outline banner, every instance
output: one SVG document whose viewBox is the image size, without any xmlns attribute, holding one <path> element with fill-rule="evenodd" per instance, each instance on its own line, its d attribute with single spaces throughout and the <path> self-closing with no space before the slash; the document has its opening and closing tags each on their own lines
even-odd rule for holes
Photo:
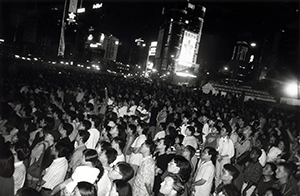
<svg viewBox="0 0 300 196">
<path fill-rule="evenodd" d="M 69 7 L 69 11 L 68 9 L 69 13 L 77 13 L 77 8 L 78 0 L 70 0 Z"/>
<path fill-rule="evenodd" d="M 194 33 L 190 31 L 185 30 L 181 48 L 179 59 L 179 64 L 189 67 L 190 67 L 193 65 L 195 58 L 194 60 L 194 55 L 196 51 L 197 48 L 198 34 Z"/>
</svg>

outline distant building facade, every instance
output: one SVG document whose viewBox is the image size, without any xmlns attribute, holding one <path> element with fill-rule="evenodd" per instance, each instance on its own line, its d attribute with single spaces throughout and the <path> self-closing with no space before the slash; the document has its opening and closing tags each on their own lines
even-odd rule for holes
<svg viewBox="0 0 300 196">
<path fill-rule="evenodd" d="M 161 73 L 168 72 L 172 78 L 176 75 L 180 73 L 184 73 L 184 76 L 194 76 L 198 72 L 199 66 L 196 61 L 198 54 L 204 20 L 206 8 L 200 5 L 192 4 L 188 2 L 186 3 L 181 3 L 169 5 L 163 8 L 163 22 L 160 27 L 157 43 L 155 57 L 154 69 Z"/>
</svg>

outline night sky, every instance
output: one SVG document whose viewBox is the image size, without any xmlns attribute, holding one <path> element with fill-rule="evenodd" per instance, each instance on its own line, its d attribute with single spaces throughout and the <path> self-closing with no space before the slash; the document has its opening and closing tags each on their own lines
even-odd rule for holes
<svg viewBox="0 0 300 196">
<path fill-rule="evenodd" d="M 243 1 L 195 1 L 206 7 L 206 14 L 204 20 L 203 32 L 200 46 L 201 54 L 200 61 L 209 63 L 215 61 L 228 61 L 231 57 L 233 48 L 237 41 L 243 40 L 257 43 L 257 49 L 261 49 L 266 35 L 273 36 L 274 32 L 284 30 L 286 34 L 290 28 L 298 28 L 299 33 L 299 1 Z M 103 13 L 105 16 L 104 28 L 120 39 L 125 46 L 134 44 L 134 40 L 141 37 L 146 43 L 157 40 L 158 32 L 161 19 L 161 14 L 164 3 L 176 3 L 180 1 L 167 0 L 169 1 L 108 1 L 103 4 Z M 292 38 L 288 35 L 289 39 L 294 39 L 299 44 L 299 34 L 296 37 L 293 33 Z"/>
<path fill-rule="evenodd" d="M 257 43 L 257 48 L 261 47 L 265 36 L 283 29 L 286 33 L 285 37 L 294 40 L 295 43 L 299 43 L 299 34 L 288 35 L 289 29 L 295 29 L 299 32 L 299 1 L 270 1 L 266 0 L 256 1 L 225 1 L 207 0 L 201 1 L 197 0 L 190 2 L 200 4 L 206 7 L 206 12 L 200 46 L 200 61 L 209 63 L 215 61 L 228 61 L 231 57 L 234 45 L 238 41 L 243 40 Z M 170 0 L 111 0 L 105 0 L 97 2 L 103 2 L 103 7 L 96 12 L 100 12 L 89 20 L 91 23 L 95 22 L 103 32 L 110 33 L 119 38 L 121 43 L 120 52 L 128 51 L 134 44 L 134 40 L 138 38 L 144 39 L 147 44 L 157 39 L 161 17 L 162 8 L 165 3 L 173 3 L 182 2 L 182 0 L 178 1 Z M 22 2 L 49 3 L 62 8 L 64 0 L 58 0 L 54 1 L 46 0 L 29 1 L 21 0 L 2 0 L 2 2 Z M 83 0 L 83 6 L 96 2 L 96 0 Z M 1 24 L 6 24 L 2 20 Z"/>
</svg>

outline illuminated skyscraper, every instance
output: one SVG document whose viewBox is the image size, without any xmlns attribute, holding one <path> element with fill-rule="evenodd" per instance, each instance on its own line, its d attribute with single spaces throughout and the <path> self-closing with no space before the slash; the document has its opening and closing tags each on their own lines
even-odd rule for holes
<svg viewBox="0 0 300 196">
<path fill-rule="evenodd" d="M 164 20 L 160 27 L 158 38 L 157 48 L 155 56 L 155 63 L 154 68 L 160 73 L 167 72 L 171 73 L 172 79 L 173 81 L 175 75 L 180 76 L 196 77 L 194 74 L 198 72 L 199 66 L 196 61 L 198 54 L 201 37 L 204 18 L 206 8 L 200 5 L 197 5 L 186 2 L 187 3 L 174 4 L 168 5 L 164 7 L 162 12 Z"/>
</svg>

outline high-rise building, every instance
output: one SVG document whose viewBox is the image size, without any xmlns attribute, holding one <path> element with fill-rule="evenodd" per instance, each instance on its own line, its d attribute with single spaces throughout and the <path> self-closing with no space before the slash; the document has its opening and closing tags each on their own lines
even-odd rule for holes
<svg viewBox="0 0 300 196">
<path fill-rule="evenodd" d="M 186 3 L 171 4 L 164 7 L 162 12 L 163 16 L 163 22 L 160 27 L 156 52 L 155 57 L 155 62 L 154 67 L 161 75 L 165 72 L 170 73 L 170 78 L 173 82 L 177 83 L 179 82 L 174 81 L 175 76 L 196 77 L 196 73 L 197 73 L 200 65 L 196 61 L 198 55 L 199 47 L 206 8 L 200 5 L 193 4 L 188 2 L 184 2 Z"/>
</svg>

